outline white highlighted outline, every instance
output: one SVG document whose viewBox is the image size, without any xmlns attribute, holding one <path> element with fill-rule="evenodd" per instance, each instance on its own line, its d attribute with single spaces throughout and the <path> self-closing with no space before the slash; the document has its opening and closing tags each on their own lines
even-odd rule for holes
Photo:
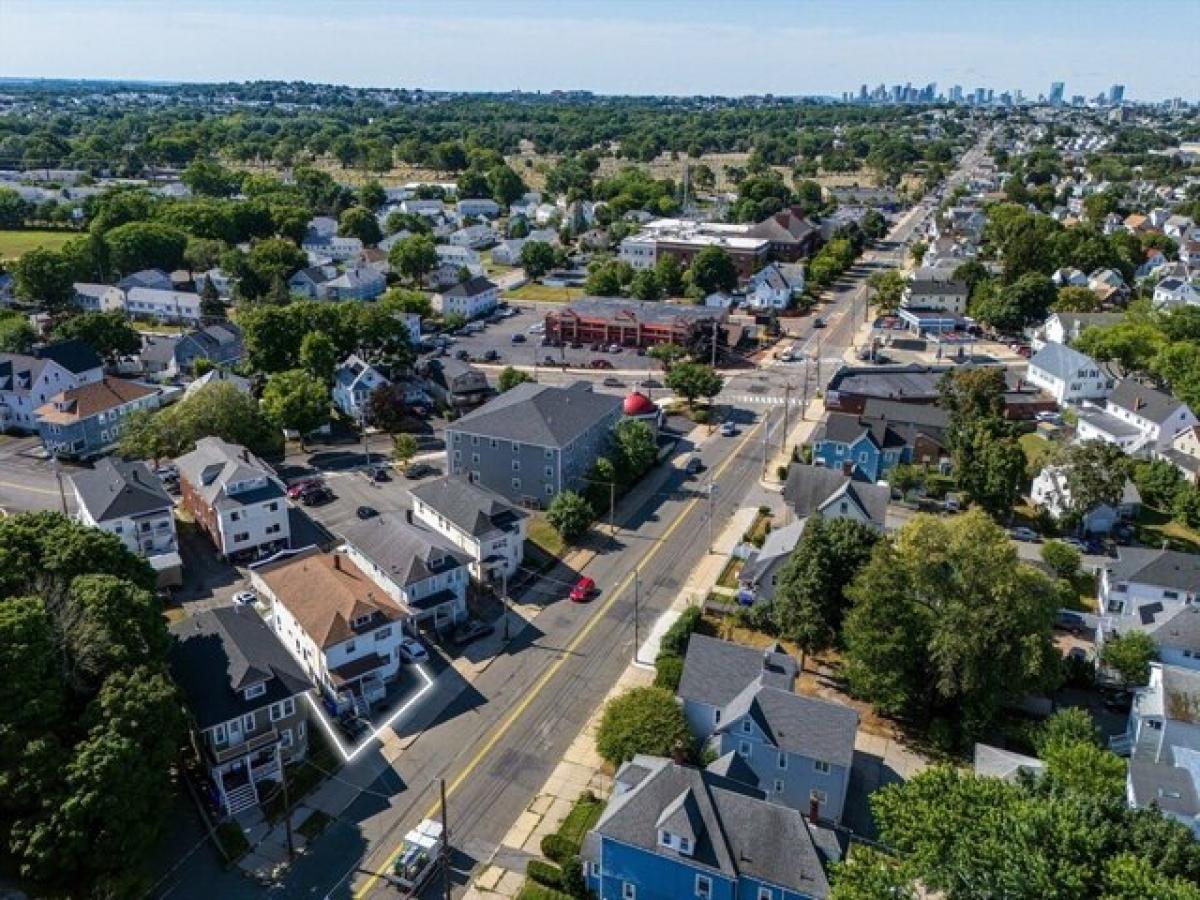
<svg viewBox="0 0 1200 900">
<path fill-rule="evenodd" d="M 347 749 L 340 739 L 336 728 L 321 704 L 314 696 L 313 692 L 308 692 L 305 696 L 311 708 L 335 747 L 347 763 L 351 761 L 375 741 L 382 729 L 390 727 L 407 712 L 434 687 L 434 680 L 422 665 L 413 666 L 425 683 L 423 687 L 378 725 L 372 725 L 367 736 L 351 749 Z"/>
</svg>

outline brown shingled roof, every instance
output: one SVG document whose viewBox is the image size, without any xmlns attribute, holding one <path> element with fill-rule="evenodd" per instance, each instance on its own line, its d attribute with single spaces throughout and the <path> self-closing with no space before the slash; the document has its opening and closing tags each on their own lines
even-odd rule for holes
<svg viewBox="0 0 1200 900">
<path fill-rule="evenodd" d="M 259 576 L 279 602 L 287 609 L 316 644 L 323 649 L 351 638 L 356 633 L 351 624 L 358 617 L 373 616 L 373 626 L 404 618 L 404 611 L 386 592 L 343 554 L 322 552 L 316 547 L 286 559 L 263 566 L 258 571 Z"/>
<path fill-rule="evenodd" d="M 108 410 L 127 404 L 158 392 L 158 389 L 127 380 L 105 377 L 100 381 L 88 384 L 61 392 L 37 409 L 34 414 L 40 419 L 53 424 L 70 424 Z"/>
</svg>

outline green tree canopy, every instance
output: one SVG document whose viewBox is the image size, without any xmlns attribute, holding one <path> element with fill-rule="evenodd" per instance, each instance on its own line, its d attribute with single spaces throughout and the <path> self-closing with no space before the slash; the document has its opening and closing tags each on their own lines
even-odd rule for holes
<svg viewBox="0 0 1200 900">
<path fill-rule="evenodd" d="M 520 251 L 520 262 L 528 276 L 535 279 L 545 274 L 555 265 L 555 251 L 551 245 L 543 241 L 526 241 Z"/>
<path fill-rule="evenodd" d="M 565 541 L 572 542 L 585 533 L 594 517 L 593 509 L 586 499 L 578 493 L 569 490 L 558 493 L 551 502 L 546 515 L 547 520 Z"/>
<path fill-rule="evenodd" d="M 438 265 L 438 259 L 435 243 L 431 237 L 423 234 L 416 234 L 398 241 L 389 252 L 389 261 L 393 268 L 410 279 L 416 284 L 420 284 L 424 277 Z"/>
<path fill-rule="evenodd" d="M 118 447 L 120 454 L 128 458 L 157 460 L 181 455 L 192 450 L 197 440 L 208 435 L 218 436 L 225 440 L 245 446 L 256 454 L 270 456 L 280 452 L 282 440 L 280 434 L 266 419 L 256 400 L 228 382 L 218 382 L 204 386 L 185 399 L 156 411 L 140 411 L 128 416 Z"/>
<path fill-rule="evenodd" d="M 609 701 L 605 706 L 597 732 L 596 743 L 599 754 L 614 767 L 640 754 L 672 757 L 681 751 L 685 758 L 692 756 L 694 742 L 680 706 L 671 692 L 659 687 L 637 687 Z"/>
<path fill-rule="evenodd" d="M 723 380 L 717 372 L 705 364 L 692 362 L 674 364 L 666 374 L 665 379 L 666 386 L 684 398 L 690 407 L 701 397 L 710 398 L 719 393 L 723 385 Z"/>
<path fill-rule="evenodd" d="M 64 255 L 57 251 L 41 248 L 35 248 L 24 252 L 13 266 L 14 290 L 17 297 L 28 302 L 37 304 L 51 314 L 62 311 L 70 305 L 74 297 L 74 281 L 72 269 Z"/>
<path fill-rule="evenodd" d="M 57 340 L 78 339 L 89 346 L 110 363 L 115 363 L 120 357 L 135 355 L 143 348 L 141 334 L 131 326 L 123 314 L 116 310 L 107 312 L 82 312 L 65 319 L 55 326 L 52 336 Z"/>
<path fill-rule="evenodd" d="M 703 249 L 695 255 L 689 268 L 692 282 L 703 296 L 715 292 L 732 290 L 737 286 L 738 278 L 736 267 L 732 258 L 723 248 L 712 246 Z"/>
<path fill-rule="evenodd" d="M 525 372 L 517 369 L 511 366 L 506 366 L 501 372 L 498 378 L 497 388 L 500 393 L 506 392 L 517 385 L 526 382 L 533 381 L 532 376 Z"/>
<path fill-rule="evenodd" d="M 296 430 L 302 438 L 328 422 L 330 413 L 330 399 L 328 389 L 323 381 L 301 368 L 271 374 L 263 391 L 262 402 L 263 415 L 278 428 Z"/>
</svg>

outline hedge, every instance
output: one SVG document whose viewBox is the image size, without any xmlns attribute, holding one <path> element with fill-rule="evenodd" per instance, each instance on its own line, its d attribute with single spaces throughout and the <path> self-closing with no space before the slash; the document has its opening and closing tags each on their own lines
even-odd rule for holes
<svg viewBox="0 0 1200 900">
<path fill-rule="evenodd" d="M 681 678 L 684 660 L 679 655 L 672 653 L 660 653 L 655 661 L 656 676 L 654 681 L 654 685 L 670 691 L 674 693 L 678 688 Z"/>
<path fill-rule="evenodd" d="M 579 852 L 579 848 L 569 839 L 557 833 L 551 833 L 546 835 L 541 839 L 540 848 L 543 855 L 557 863 L 562 863 Z"/>
<path fill-rule="evenodd" d="M 563 873 L 559 866 L 536 859 L 527 862 L 526 874 L 528 878 L 539 884 L 558 890 L 563 886 Z"/>
<path fill-rule="evenodd" d="M 660 642 L 660 654 L 675 655 L 681 657 L 685 655 L 690 636 L 700 625 L 703 610 L 698 606 L 691 606 L 685 610 L 663 635 Z"/>
<path fill-rule="evenodd" d="M 532 882 L 527 881 L 517 896 L 516 900 L 572 900 L 571 896 L 556 889 Z"/>
</svg>

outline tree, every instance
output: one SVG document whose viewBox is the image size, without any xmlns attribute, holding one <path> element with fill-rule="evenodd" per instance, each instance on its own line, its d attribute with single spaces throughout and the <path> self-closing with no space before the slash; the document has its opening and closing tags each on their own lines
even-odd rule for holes
<svg viewBox="0 0 1200 900">
<path fill-rule="evenodd" d="M 633 484 L 657 461 L 658 449 L 654 431 L 647 423 L 637 420 L 624 420 L 617 425 L 613 433 L 614 460 L 618 479 L 625 484 Z"/>
<path fill-rule="evenodd" d="M 972 294 L 969 301 L 968 310 L 972 316 L 995 331 L 1004 334 L 1019 333 L 1025 321 L 1022 311 L 1011 294 L 1005 292 L 1002 286 L 992 281 L 983 281 Z"/>
<path fill-rule="evenodd" d="M 144 269 L 157 268 L 168 272 L 181 267 L 188 237 L 183 231 L 161 223 L 134 221 L 112 228 L 105 235 L 111 265 L 116 272 L 128 274 Z"/>
<path fill-rule="evenodd" d="M 909 248 L 909 255 L 915 266 L 920 266 L 924 257 L 928 250 L 928 244 L 922 241 L 914 241 Z"/>
<path fill-rule="evenodd" d="M 256 454 L 273 455 L 281 449 L 280 434 L 265 419 L 258 403 L 229 383 L 215 383 L 204 386 L 185 399 L 156 411 L 144 410 L 133 413 L 124 421 L 118 452 L 126 458 L 157 460 L 168 457 L 176 457 L 192 450 L 197 440 L 208 435 L 218 436 L 227 441 L 243 445 Z"/>
<path fill-rule="evenodd" d="M 723 379 L 715 370 L 704 364 L 692 362 L 685 362 L 672 366 L 665 376 L 666 386 L 685 399 L 689 406 L 693 406 L 698 398 L 711 398 L 722 390 Z"/>
<path fill-rule="evenodd" d="M 595 261 L 588 266 L 588 273 L 584 287 L 586 293 L 593 296 L 621 296 L 622 276 L 621 265 L 616 260 L 605 260 Z"/>
<path fill-rule="evenodd" d="M 670 342 L 652 345 L 647 351 L 647 355 L 660 362 L 665 372 L 669 371 L 674 364 L 687 357 L 687 350 L 680 345 Z"/>
<path fill-rule="evenodd" d="M 1 313 L 0 318 L 0 352 L 24 354 L 29 352 L 37 339 L 37 334 L 27 317 L 17 313 Z"/>
<path fill-rule="evenodd" d="M 1188 484 L 1180 487 L 1175 496 L 1172 506 L 1172 511 L 1176 519 L 1189 527 L 1195 528 L 1200 527 L 1200 488 L 1194 485 Z"/>
<path fill-rule="evenodd" d="M 573 542 L 585 533 L 594 517 L 593 509 L 586 499 L 577 493 L 569 490 L 558 493 L 551 502 L 546 515 L 547 520 L 566 542 Z"/>
<path fill-rule="evenodd" d="M 976 260 L 970 260 L 959 265 L 953 270 L 952 278 L 966 283 L 969 294 L 974 292 L 977 287 L 991 278 L 991 274 L 987 267 Z"/>
<path fill-rule="evenodd" d="M 553 267 L 555 262 L 555 255 L 554 248 L 548 243 L 541 241 L 526 241 L 521 250 L 519 260 L 528 277 L 535 279 L 541 277 Z"/>
<path fill-rule="evenodd" d="M 1067 746 L 1080 743 L 1089 743 L 1098 748 L 1101 744 L 1100 732 L 1090 713 L 1082 707 L 1065 707 L 1058 710 L 1040 725 L 1034 737 L 1035 748 L 1040 755 L 1050 748 L 1057 746 Z"/>
<path fill-rule="evenodd" d="M 205 276 L 203 283 L 199 292 L 200 300 L 200 311 L 203 318 L 211 320 L 224 320 L 226 316 L 225 306 L 210 276 Z"/>
<path fill-rule="evenodd" d="M 70 305 L 74 297 L 74 282 L 71 269 L 62 253 L 44 248 L 35 248 L 24 252 L 13 266 L 14 290 L 17 297 L 28 302 L 36 304 L 52 314 L 60 312 Z"/>
<path fill-rule="evenodd" d="M 23 227 L 26 219 L 30 214 L 32 209 L 31 205 L 24 200 L 17 191 L 7 188 L 0 188 L 0 228 L 11 229 L 17 229 Z"/>
<path fill-rule="evenodd" d="M 1177 492 L 1184 483 L 1180 470 L 1174 464 L 1162 459 L 1155 459 L 1147 461 L 1136 461 L 1133 465 L 1133 480 L 1144 503 L 1159 509 L 1170 510 Z"/>
<path fill-rule="evenodd" d="M 357 237 L 365 247 L 375 246 L 382 238 L 382 232 L 376 216 L 368 209 L 362 206 L 355 206 L 344 211 L 340 216 L 338 230 L 340 235 L 350 237 Z"/>
<path fill-rule="evenodd" d="M 509 165 L 500 165 L 487 170 L 487 183 L 490 195 L 501 207 L 507 207 L 522 196 L 526 190 L 526 186 L 518 174 Z"/>
<path fill-rule="evenodd" d="M 828 900 L 918 900 L 919 895 L 913 885 L 913 877 L 900 860 L 865 845 L 854 845 L 846 859 L 831 865 L 831 889 Z"/>
<path fill-rule="evenodd" d="M 986 728 L 1006 702 L 1047 684 L 1057 672 L 1058 658 L 1050 633 L 1060 596 L 1052 579 L 1019 561 L 1008 535 L 982 511 L 972 510 L 950 521 L 919 514 L 897 532 L 894 542 L 881 542 L 846 592 L 853 604 L 843 626 L 847 678 L 854 694 L 872 702 L 886 715 L 910 715 L 922 721 L 940 717 L 960 736 L 970 738 Z"/>
<path fill-rule="evenodd" d="M 881 310 L 890 311 L 898 308 L 908 283 L 899 270 L 889 269 L 872 273 L 868 278 L 868 285 L 874 293 L 873 299 L 875 303 Z"/>
<path fill-rule="evenodd" d="M 851 519 L 826 520 L 815 516 L 805 526 L 800 540 L 780 573 L 770 614 L 781 635 L 794 642 L 806 653 L 816 653 L 834 646 L 840 639 L 842 624 L 848 604 L 845 591 L 857 574 L 868 562 L 879 535 L 873 528 Z"/>
<path fill-rule="evenodd" d="M 887 476 L 888 485 L 895 491 L 899 493 L 902 499 L 907 497 L 909 493 L 922 483 L 922 471 L 915 466 L 910 464 L 898 464 L 888 471 Z"/>
<path fill-rule="evenodd" d="M 1148 322 L 1128 319 L 1110 326 L 1092 326 L 1085 328 L 1073 344 L 1074 348 L 1100 361 L 1116 361 L 1129 370 L 1147 370 L 1165 344 L 1164 337 L 1160 330 Z"/>
<path fill-rule="evenodd" d="M 995 517 L 1010 512 L 1020 493 L 1020 484 L 1025 475 L 1026 459 L 1020 444 L 1004 421 L 996 419 L 982 419 L 968 425 L 965 432 L 957 433 L 952 455 L 958 486 L 972 503 L 976 503 Z"/>
<path fill-rule="evenodd" d="M 1100 311 L 1103 307 L 1100 297 L 1088 287 L 1070 285 L 1058 289 L 1056 298 L 1051 308 L 1057 312 L 1077 312 L 1084 313 Z"/>
<path fill-rule="evenodd" d="M 639 754 L 670 757 L 682 754 L 685 759 L 693 756 L 693 739 L 682 710 L 672 693 L 660 687 L 636 687 L 608 702 L 603 711 L 596 737 L 596 748 L 601 757 L 615 767 Z"/>
<path fill-rule="evenodd" d="M 1061 541 L 1050 540 L 1043 545 L 1040 552 L 1041 558 L 1057 577 L 1064 579 L 1069 579 L 1076 575 L 1079 571 L 1081 560 L 1081 553 L 1072 546 Z"/>
<path fill-rule="evenodd" d="M 389 312 L 415 314 L 423 318 L 429 318 L 433 313 L 432 304 L 428 295 L 418 290 L 413 290 L 398 288 L 391 288 L 376 301 L 376 306 Z"/>
<path fill-rule="evenodd" d="M 392 459 L 404 469 L 409 462 L 419 451 L 419 446 L 415 437 L 410 434 L 404 433 L 393 436 Z"/>
<path fill-rule="evenodd" d="M 669 297 L 681 296 L 684 291 L 684 272 L 677 258 L 668 254 L 657 257 L 654 270 L 663 294 Z"/>
<path fill-rule="evenodd" d="M 418 233 L 396 243 L 389 252 L 389 261 L 392 267 L 409 278 L 416 284 L 420 284 L 425 276 L 437 266 L 438 258 L 435 244 L 432 238 Z"/>
<path fill-rule="evenodd" d="M 721 247 L 709 246 L 698 252 L 692 260 L 690 267 L 691 281 L 704 296 L 715 292 L 733 290 L 738 284 L 738 273 L 732 257 Z"/>
<path fill-rule="evenodd" d="M 1099 440 L 1091 440 L 1069 445 L 1059 454 L 1057 462 L 1067 470 L 1066 478 L 1070 496 L 1070 512 L 1076 516 L 1083 516 L 1101 505 L 1116 507 L 1120 501 L 1130 474 L 1130 460 L 1118 446 Z"/>
<path fill-rule="evenodd" d="M 1040 322 L 1044 320 L 1051 306 L 1058 298 L 1058 293 L 1053 281 L 1044 274 L 1032 272 L 1023 275 L 1001 290 L 1004 302 L 1018 311 L 1021 325 L 1033 322 Z"/>
<path fill-rule="evenodd" d="M 1200 408 L 1200 338 L 1191 340 L 1175 339 L 1158 351 L 1149 364 L 1151 371 L 1166 382 L 1175 396 L 1193 409 Z"/>
<path fill-rule="evenodd" d="M 121 357 L 136 355 L 142 349 L 142 339 L 140 333 L 132 327 L 121 312 L 113 310 L 106 312 L 81 312 L 62 321 L 53 329 L 54 340 L 79 340 L 91 347 L 95 352 L 112 365 Z"/>
<path fill-rule="evenodd" d="M 1157 657 L 1157 649 L 1153 639 L 1144 632 L 1131 630 L 1105 640 L 1100 661 L 1107 667 L 1115 671 L 1124 685 L 1131 686 L 1141 686 L 1148 683 L 1150 672 L 1150 663 Z"/>
<path fill-rule="evenodd" d="M 328 390 L 323 382 L 304 370 L 294 369 L 271 375 L 263 391 L 262 402 L 263 413 L 278 429 L 298 431 L 302 443 L 305 435 L 311 433 L 328 421 L 330 403 Z"/>
<path fill-rule="evenodd" d="M 305 335 L 300 344 L 299 362 L 301 367 L 309 374 L 326 385 L 330 384 L 339 362 L 336 346 L 331 338 L 325 332 L 313 331 Z"/>
<path fill-rule="evenodd" d="M 630 284 L 630 292 L 632 296 L 641 301 L 656 301 L 662 298 L 662 290 L 655 271 L 651 268 L 636 272 Z"/>
<path fill-rule="evenodd" d="M 228 197 L 237 192 L 240 182 L 239 176 L 214 160 L 198 159 L 190 163 L 179 178 L 190 190 L 193 194 L 219 198 Z"/>
<path fill-rule="evenodd" d="M 497 388 L 500 393 L 504 393 L 519 384 L 535 380 L 527 373 L 510 366 L 506 366 L 502 371 L 498 379 Z"/>
<path fill-rule="evenodd" d="M 358 194 L 358 201 L 361 207 L 373 212 L 377 210 L 387 202 L 387 195 L 385 190 L 377 180 L 371 178 L 360 186 Z"/>
</svg>

